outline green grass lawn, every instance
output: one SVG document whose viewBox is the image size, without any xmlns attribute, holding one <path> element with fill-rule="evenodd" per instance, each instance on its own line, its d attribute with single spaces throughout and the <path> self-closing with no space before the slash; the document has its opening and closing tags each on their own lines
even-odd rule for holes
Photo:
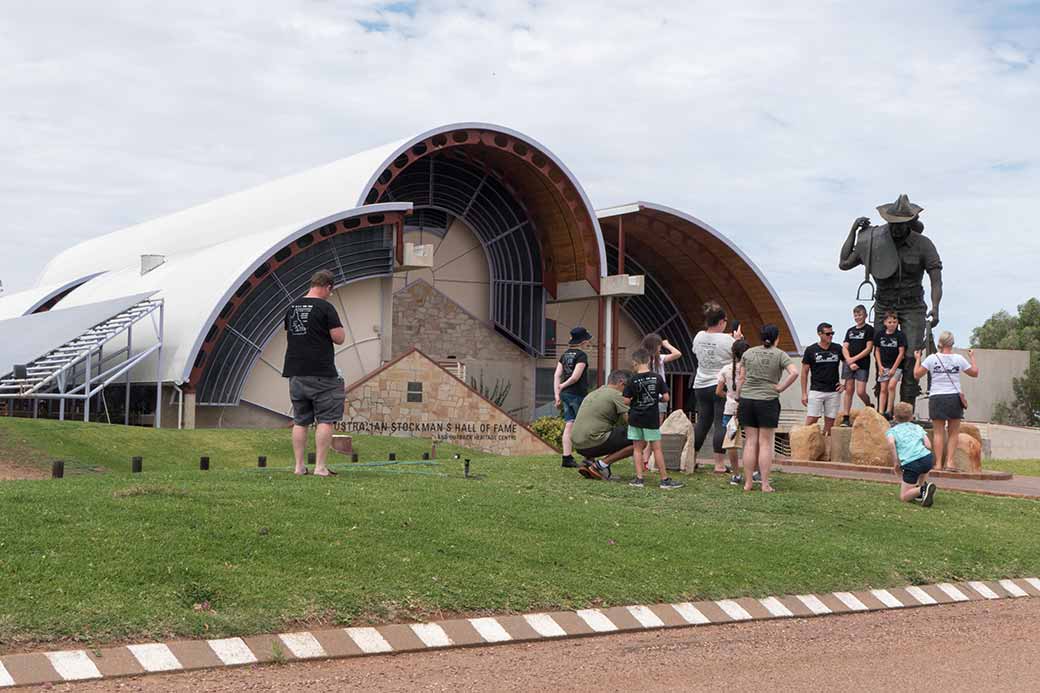
<svg viewBox="0 0 1040 693">
<path fill-rule="evenodd" d="M 473 469 L 483 480 L 465 480 L 460 462 L 379 467 L 342 465 L 338 479 L 296 478 L 287 471 L 250 469 L 257 454 L 268 454 L 272 465 L 288 467 L 287 432 L 223 431 L 182 432 L 0 419 L 1 444 L 16 444 L 23 455 L 62 456 L 112 472 L 74 474 L 63 480 L 0 482 L 0 652 L 66 638 L 87 643 L 173 636 L 223 636 L 289 629 L 300 624 L 327 625 L 427 618 L 446 613 L 481 613 L 878 587 L 946 580 L 1032 576 L 1040 573 L 1040 542 L 1036 541 L 1037 502 L 952 493 L 940 494 L 931 510 L 899 504 L 893 486 L 781 474 L 777 494 L 744 494 L 717 475 L 698 474 L 681 491 L 633 490 L 623 484 L 585 481 L 553 459 L 474 458 Z M 402 459 L 427 448 L 422 442 L 362 440 L 359 444 L 375 458 L 396 447 Z M 146 439 L 145 474 L 130 476 L 126 461 Z M 197 471 L 199 453 L 213 457 L 213 471 Z"/>
<path fill-rule="evenodd" d="M 983 460 L 983 469 L 988 469 L 1011 472 L 1016 475 L 1025 476 L 1040 476 L 1040 460 Z"/>
</svg>

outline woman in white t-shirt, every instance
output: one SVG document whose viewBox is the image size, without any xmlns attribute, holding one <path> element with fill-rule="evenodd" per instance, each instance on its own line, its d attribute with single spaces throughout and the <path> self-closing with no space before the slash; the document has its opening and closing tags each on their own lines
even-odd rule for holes
<svg viewBox="0 0 1040 693">
<path fill-rule="evenodd" d="M 724 430 L 728 429 L 731 421 L 737 414 L 739 402 L 739 390 L 738 386 L 739 366 L 742 357 L 749 348 L 749 344 L 742 338 L 734 342 L 731 351 L 731 362 L 720 369 L 717 380 L 716 397 L 725 397 L 725 402 L 722 422 Z M 730 485 L 736 485 L 742 483 L 743 479 L 738 470 L 738 447 L 731 447 L 728 451 L 728 457 L 732 474 Z"/>
<path fill-rule="evenodd" d="M 730 362 L 733 339 L 727 332 L 728 321 L 725 310 L 717 303 L 709 302 L 704 305 L 705 328 L 696 335 L 693 342 L 693 350 L 697 360 L 697 369 L 693 384 L 697 416 L 695 427 L 695 458 L 706 440 L 709 430 L 713 430 L 714 472 L 726 473 L 723 444 L 725 431 L 722 423 L 725 401 L 716 395 L 718 373 L 725 364 Z"/>
<path fill-rule="evenodd" d="M 958 354 L 953 353 L 954 337 L 950 331 L 944 331 L 939 338 L 938 344 L 939 352 L 922 359 L 922 353 L 919 349 L 915 354 L 914 377 L 919 379 L 926 374 L 930 374 L 929 415 L 934 427 L 934 453 L 941 469 L 955 472 L 954 459 L 960 427 L 964 414 L 964 406 L 962 398 L 961 374 L 978 378 L 979 372 L 973 350 L 968 350 L 969 360 Z"/>
</svg>

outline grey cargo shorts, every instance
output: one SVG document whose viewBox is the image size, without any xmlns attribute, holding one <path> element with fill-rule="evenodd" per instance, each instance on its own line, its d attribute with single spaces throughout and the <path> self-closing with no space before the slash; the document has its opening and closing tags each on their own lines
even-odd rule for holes
<svg viewBox="0 0 1040 693">
<path fill-rule="evenodd" d="M 311 423 L 330 424 L 343 420 L 345 397 L 344 380 L 338 377 L 306 376 L 290 377 L 289 387 L 290 397 L 293 407 L 293 424 L 308 427 Z"/>
</svg>

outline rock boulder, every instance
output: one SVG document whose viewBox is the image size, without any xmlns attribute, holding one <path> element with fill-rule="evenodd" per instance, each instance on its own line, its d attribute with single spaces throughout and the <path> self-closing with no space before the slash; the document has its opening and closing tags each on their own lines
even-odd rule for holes
<svg viewBox="0 0 1040 693">
<path fill-rule="evenodd" d="M 693 442 L 692 438 L 687 440 L 682 450 L 680 458 L 680 470 L 687 473 L 693 473 L 695 465 L 695 458 Z"/>
<path fill-rule="evenodd" d="M 981 449 L 983 442 L 980 430 L 975 424 L 973 424 L 962 422 L 960 428 L 960 435 L 967 435 L 975 439 L 979 444 Z"/>
<path fill-rule="evenodd" d="M 677 410 L 671 413 L 661 425 L 661 436 L 678 435 L 684 436 L 685 440 L 679 459 L 678 470 L 686 472 L 694 472 L 694 457 L 693 446 L 694 428 L 685 412 Z"/>
<path fill-rule="evenodd" d="M 851 462 L 857 464 L 888 467 L 893 463 L 887 440 L 885 435 L 890 426 L 887 420 L 873 408 L 863 408 L 856 417 L 852 427 L 850 450 Z"/>
<path fill-rule="evenodd" d="M 687 415 L 681 411 L 673 411 L 661 425 L 660 429 L 661 435 L 672 434 L 677 434 L 689 437 L 693 431 L 693 427 Z"/>
<path fill-rule="evenodd" d="M 818 425 L 793 426 L 789 433 L 792 460 L 820 461 L 827 457 L 826 441 L 822 431 Z"/>
<path fill-rule="evenodd" d="M 958 437 L 957 445 L 954 456 L 954 465 L 958 471 L 972 473 L 979 473 L 982 471 L 981 454 L 982 450 L 980 442 L 972 435 L 961 432 Z"/>
</svg>

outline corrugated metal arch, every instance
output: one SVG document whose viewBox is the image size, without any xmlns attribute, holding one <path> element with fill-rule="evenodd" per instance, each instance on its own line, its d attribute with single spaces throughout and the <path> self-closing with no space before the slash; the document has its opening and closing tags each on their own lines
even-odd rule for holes
<svg viewBox="0 0 1040 693">
<path fill-rule="evenodd" d="M 605 237 L 610 242 L 617 243 L 618 220 L 623 220 L 627 253 L 663 286 L 682 312 L 691 328 L 702 325 L 701 305 L 708 300 L 718 301 L 732 319 L 739 319 L 746 328 L 743 333 L 754 344 L 758 339 L 758 328 L 771 322 L 781 328 L 781 345 L 786 351 L 801 352 L 801 345 L 794 324 L 775 290 L 763 273 L 737 245 L 710 225 L 682 211 L 660 204 L 641 201 L 632 204 L 599 210 L 598 214 Z"/>
</svg>

